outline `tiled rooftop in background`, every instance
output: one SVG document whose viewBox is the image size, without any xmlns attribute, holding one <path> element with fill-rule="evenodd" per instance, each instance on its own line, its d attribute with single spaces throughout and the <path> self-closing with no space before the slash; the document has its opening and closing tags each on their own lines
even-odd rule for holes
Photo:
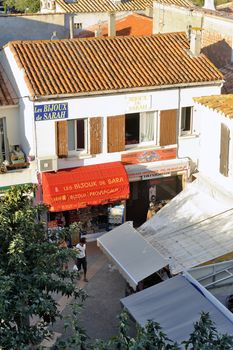
<svg viewBox="0 0 233 350">
<path fill-rule="evenodd" d="M 223 114 L 230 119 L 233 118 L 233 94 L 227 94 L 229 95 L 224 95 L 208 96 L 204 97 L 194 98 L 194 101 L 207 107 Z"/>
<path fill-rule="evenodd" d="M 16 95 L 8 79 L 7 78 L 2 66 L 0 65 L 0 106 L 16 105 L 18 102 Z"/>
<path fill-rule="evenodd" d="M 193 3 L 191 1 L 185 0 L 163 0 L 159 1 L 155 1 L 155 3 L 157 3 L 161 5 L 162 7 L 163 3 L 165 5 L 173 5 L 181 7 L 195 7 Z"/>
<path fill-rule="evenodd" d="M 135 35 L 152 35 L 153 19 L 144 15 L 133 13 L 121 19 L 117 20 L 116 21 L 116 36 Z M 88 37 L 93 37 L 95 34 L 95 30 L 100 30 L 100 35 L 103 36 L 107 36 L 108 34 L 108 24 L 109 23 L 105 22 L 98 25 L 91 26 L 88 28 L 80 32 L 80 33 L 77 37 L 81 38 Z"/>
<path fill-rule="evenodd" d="M 222 93 L 228 94 L 233 93 L 233 65 L 231 64 L 229 64 L 222 68 L 220 68 L 220 70 L 224 77 L 224 81 L 222 89 Z"/>
<path fill-rule="evenodd" d="M 7 44 L 14 56 L 19 67 L 24 69 L 26 82 L 31 96 L 44 96 L 62 94 L 108 92 L 131 89 L 158 87 L 170 85 L 207 83 L 222 80 L 222 76 L 218 69 L 203 55 L 192 57 L 188 51 L 189 45 L 185 33 L 172 33 L 147 36 L 132 36 L 112 37 L 35 41 L 15 41 Z"/>
<path fill-rule="evenodd" d="M 117 12 L 124 11 L 129 11 L 144 10 L 148 7 L 153 7 L 153 0 L 131 0 L 121 1 L 118 3 L 114 4 L 114 1 L 110 0 L 80 0 L 73 2 L 68 3 L 64 0 L 56 0 L 56 2 L 65 12 L 70 13 L 79 13 L 102 12 L 106 12 L 113 11 Z"/>
</svg>

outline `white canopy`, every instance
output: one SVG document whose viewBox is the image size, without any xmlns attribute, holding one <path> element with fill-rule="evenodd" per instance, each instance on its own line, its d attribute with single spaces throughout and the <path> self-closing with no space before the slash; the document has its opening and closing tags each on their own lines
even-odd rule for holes
<svg viewBox="0 0 233 350">
<path fill-rule="evenodd" d="M 121 273 L 128 282 L 132 288 L 136 289 L 138 283 L 147 277 L 156 272 L 168 264 L 168 262 L 160 255 L 158 251 L 154 248 L 135 230 L 130 222 L 127 222 L 103 235 L 97 239 L 97 244 L 107 256 L 111 258 L 118 268 Z"/>
<path fill-rule="evenodd" d="M 224 255 L 233 251 L 233 198 L 224 197 L 223 193 L 217 193 L 217 189 L 213 187 L 208 187 L 208 183 L 202 183 L 198 180 L 186 186 L 188 187 L 175 197 L 150 220 L 144 223 L 138 230 L 148 242 L 152 244 L 160 253 L 164 258 L 169 260 L 169 265 L 172 273 L 175 274 L 190 268 Z"/>
<path fill-rule="evenodd" d="M 122 299 L 120 300 L 124 306 L 134 318 L 139 325 L 144 326 L 148 320 L 153 320 L 159 323 L 164 331 L 171 340 L 179 342 L 188 339 L 190 334 L 193 330 L 193 323 L 199 320 L 201 312 L 209 312 L 211 320 L 215 322 L 215 325 L 219 333 L 233 335 L 233 321 L 231 321 L 231 314 L 226 308 L 224 312 L 213 303 L 195 286 L 191 283 L 183 276 L 179 275 L 144 290 Z M 226 315 L 229 313 L 229 317 Z"/>
</svg>

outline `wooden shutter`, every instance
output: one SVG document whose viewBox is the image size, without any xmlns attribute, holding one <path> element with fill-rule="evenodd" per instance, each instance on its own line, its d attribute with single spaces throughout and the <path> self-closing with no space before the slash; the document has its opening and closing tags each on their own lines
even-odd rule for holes
<svg viewBox="0 0 233 350">
<path fill-rule="evenodd" d="M 229 156 L 229 143 L 230 137 L 229 139 L 230 134 L 230 130 L 229 129 L 225 124 L 221 124 L 221 131 L 220 150 L 220 173 L 225 176 L 228 176 L 228 172 Z"/>
<path fill-rule="evenodd" d="M 93 118 L 90 118 L 90 154 L 97 154 L 101 153 L 102 149 L 101 147 L 102 139 L 102 125 L 101 121 L 102 121 L 101 117 L 97 117 Z"/>
<path fill-rule="evenodd" d="M 61 121 L 57 122 L 57 153 L 58 157 L 63 158 L 68 156 L 68 125 L 67 121 Z"/>
<path fill-rule="evenodd" d="M 107 136 L 108 142 L 108 152 L 117 152 L 124 151 L 125 149 L 125 115 L 119 115 L 121 116 L 108 117 L 107 120 L 107 126 L 108 138 Z"/>
<path fill-rule="evenodd" d="M 177 143 L 177 137 L 176 139 L 177 129 L 177 121 L 176 123 L 177 117 L 177 110 L 166 110 L 160 112 L 160 146 L 172 145 Z"/>
</svg>

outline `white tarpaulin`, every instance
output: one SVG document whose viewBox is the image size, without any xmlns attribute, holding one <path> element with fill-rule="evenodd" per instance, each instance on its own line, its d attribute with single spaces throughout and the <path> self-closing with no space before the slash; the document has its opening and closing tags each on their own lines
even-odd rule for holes
<svg viewBox="0 0 233 350">
<path fill-rule="evenodd" d="M 164 258 L 169 260 L 169 265 L 172 273 L 175 274 L 190 268 L 224 255 L 233 251 L 233 200 L 228 198 L 224 199 L 212 188 L 206 189 L 207 185 L 196 181 L 186 186 L 188 187 L 175 197 L 150 220 L 143 224 L 138 230 L 148 242 L 152 244 L 160 253 Z"/>
<path fill-rule="evenodd" d="M 116 265 L 121 273 L 131 286 L 132 288 L 136 289 L 138 283 L 147 277 L 156 272 L 168 264 L 168 262 L 160 255 L 158 251 L 154 248 L 135 230 L 130 222 L 127 222 L 103 235 L 97 239 L 97 244 L 103 251 Z"/>
<path fill-rule="evenodd" d="M 144 290 L 122 299 L 120 300 L 124 306 L 134 318 L 139 325 L 144 326 L 148 320 L 152 320 L 158 322 L 161 326 L 163 330 L 171 340 L 179 342 L 188 339 L 190 334 L 193 330 L 193 323 L 199 320 L 201 312 L 208 312 L 212 321 L 214 321 L 218 332 L 222 334 L 226 333 L 233 336 L 233 321 L 230 320 L 231 316 L 227 317 L 227 313 L 231 313 L 226 309 L 224 313 L 200 291 L 183 276 L 176 276 Z"/>
</svg>

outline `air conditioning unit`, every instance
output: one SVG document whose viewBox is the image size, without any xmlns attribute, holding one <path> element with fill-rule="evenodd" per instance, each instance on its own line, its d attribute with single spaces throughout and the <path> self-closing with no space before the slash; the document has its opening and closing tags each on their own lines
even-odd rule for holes
<svg viewBox="0 0 233 350">
<path fill-rule="evenodd" d="M 50 157 L 48 156 L 49 157 L 38 158 L 38 162 L 39 172 L 44 172 L 57 171 L 58 167 L 57 162 L 58 164 L 57 157 L 51 156 Z"/>
</svg>

